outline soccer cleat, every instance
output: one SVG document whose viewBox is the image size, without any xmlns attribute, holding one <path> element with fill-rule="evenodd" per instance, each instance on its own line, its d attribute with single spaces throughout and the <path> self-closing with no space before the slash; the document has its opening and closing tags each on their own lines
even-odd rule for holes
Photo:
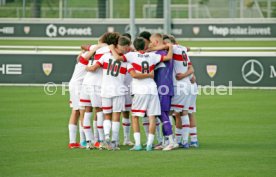
<svg viewBox="0 0 276 177">
<path fill-rule="evenodd" d="M 100 142 L 96 141 L 94 144 L 94 147 L 98 149 L 100 148 Z"/>
<path fill-rule="evenodd" d="M 153 149 L 152 145 L 147 145 L 146 147 L 146 151 L 152 151 Z"/>
<path fill-rule="evenodd" d="M 162 150 L 164 148 L 163 145 L 164 144 L 159 144 L 154 146 L 154 150 Z"/>
<path fill-rule="evenodd" d="M 189 143 L 183 143 L 185 144 L 181 144 L 181 148 L 188 149 L 190 147 Z"/>
<path fill-rule="evenodd" d="M 117 141 L 112 141 L 111 144 L 112 150 L 116 151 L 114 150 L 120 150 L 119 145 L 115 142 Z"/>
<path fill-rule="evenodd" d="M 87 142 L 86 148 L 87 150 L 91 150 L 95 148 L 93 145 L 93 143 L 89 141 L 90 142 Z"/>
<path fill-rule="evenodd" d="M 190 147 L 198 148 L 199 146 L 199 145 L 198 141 L 194 141 L 196 142 L 190 142 L 190 146 L 189 144 Z"/>
<path fill-rule="evenodd" d="M 124 140 L 123 145 L 128 146 L 133 146 L 135 144 L 129 140 Z"/>
<path fill-rule="evenodd" d="M 142 150 L 142 146 L 140 145 L 134 145 L 136 146 L 132 146 L 134 147 L 129 150 L 131 151 L 141 151 Z"/>
<path fill-rule="evenodd" d="M 80 148 L 80 144 L 78 143 L 71 143 L 67 146 L 71 149 L 76 148 Z"/>
<path fill-rule="evenodd" d="M 84 149 L 84 147 L 85 149 L 87 145 L 86 141 L 82 141 L 80 144 L 80 148 Z"/>
<path fill-rule="evenodd" d="M 103 145 L 105 146 L 103 146 L 104 148 L 104 149 L 108 150 L 112 150 L 111 142 L 108 140 L 106 140 Z"/>
<path fill-rule="evenodd" d="M 169 151 L 174 149 L 174 147 L 175 149 L 174 144 L 171 144 L 167 145 L 164 149 L 163 147 L 163 151 Z"/>
</svg>

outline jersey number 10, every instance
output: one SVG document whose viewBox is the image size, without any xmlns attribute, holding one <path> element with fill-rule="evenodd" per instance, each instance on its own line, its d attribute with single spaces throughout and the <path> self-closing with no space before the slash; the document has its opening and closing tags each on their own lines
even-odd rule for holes
<svg viewBox="0 0 276 177">
<path fill-rule="evenodd" d="M 120 74 L 119 73 L 121 65 L 121 62 L 119 61 L 114 61 L 114 63 L 112 59 L 109 59 L 109 62 L 107 71 L 107 75 L 108 75 L 112 74 L 110 75 L 116 77 Z"/>
</svg>

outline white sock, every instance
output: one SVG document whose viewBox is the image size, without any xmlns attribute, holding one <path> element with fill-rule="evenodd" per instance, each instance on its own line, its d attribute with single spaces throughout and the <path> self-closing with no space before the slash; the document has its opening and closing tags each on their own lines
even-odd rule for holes
<svg viewBox="0 0 276 177">
<path fill-rule="evenodd" d="M 99 138 L 99 134 L 97 128 L 97 121 L 93 120 L 93 130 L 94 138 L 94 142 L 97 142 Z"/>
<path fill-rule="evenodd" d="M 103 123 L 104 131 L 105 139 L 108 140 L 110 139 L 110 135 L 111 125 L 111 121 L 109 120 L 104 120 Z"/>
<path fill-rule="evenodd" d="M 140 146 L 141 145 L 140 138 L 140 132 L 135 132 L 134 134 L 135 146 Z"/>
<path fill-rule="evenodd" d="M 130 140 L 130 119 L 128 118 L 123 118 L 122 121 L 123 129 L 124 137 L 124 141 L 126 141 L 126 142 Z"/>
<path fill-rule="evenodd" d="M 142 120 L 143 125 L 146 136 L 146 138 L 148 138 L 149 130 L 149 118 L 147 117 L 143 117 Z"/>
<path fill-rule="evenodd" d="M 192 127 L 191 129 L 190 127 L 190 134 L 191 142 L 197 142 L 198 141 L 197 136 L 197 128 L 196 127 Z"/>
<path fill-rule="evenodd" d="M 99 141 L 104 141 L 104 137 L 103 122 L 103 112 L 97 112 L 97 128 L 99 135 Z"/>
<path fill-rule="evenodd" d="M 83 126 L 86 139 L 86 141 L 92 142 L 93 140 L 93 134 L 91 128 L 91 119 L 90 121 L 92 114 L 91 112 L 85 112 L 84 115 Z"/>
<path fill-rule="evenodd" d="M 159 119 L 160 118 L 156 118 L 156 137 L 158 142 L 159 143 L 157 144 L 162 143 L 163 139 L 161 133 L 160 125 L 161 123 Z"/>
<path fill-rule="evenodd" d="M 149 133 L 148 137 L 147 146 L 152 145 L 154 140 L 154 134 Z"/>
<path fill-rule="evenodd" d="M 82 142 L 86 140 L 85 134 L 83 128 L 82 124 L 81 126 L 81 122 L 79 119 L 79 132 L 80 138 L 80 142 Z"/>
<path fill-rule="evenodd" d="M 188 142 L 190 125 L 189 116 L 187 115 L 183 115 L 185 116 L 181 116 L 182 126 L 182 132 L 183 130 L 182 138 L 183 144 L 189 143 Z"/>
<path fill-rule="evenodd" d="M 170 122 L 172 126 L 174 125 L 174 121 L 173 116 L 169 116 Z"/>
<path fill-rule="evenodd" d="M 166 136 L 168 137 L 169 144 L 174 144 L 174 142 L 173 135 Z"/>
<path fill-rule="evenodd" d="M 69 124 L 68 126 L 69 132 L 69 142 L 72 143 L 76 143 L 77 128 L 77 125 L 73 124 Z"/>
<path fill-rule="evenodd" d="M 176 141 L 178 144 L 181 143 L 182 133 L 182 129 L 176 128 L 175 129 L 175 135 Z"/>
<path fill-rule="evenodd" d="M 119 144 L 118 140 L 119 142 L 119 136 L 120 122 L 112 122 L 112 141 L 117 141 L 115 142 Z"/>
</svg>

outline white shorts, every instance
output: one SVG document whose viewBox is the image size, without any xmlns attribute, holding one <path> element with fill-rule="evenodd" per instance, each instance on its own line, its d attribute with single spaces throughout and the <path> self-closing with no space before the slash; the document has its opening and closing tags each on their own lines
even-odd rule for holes
<svg viewBox="0 0 276 177">
<path fill-rule="evenodd" d="M 100 94 L 101 87 L 99 86 L 89 85 L 83 84 L 81 90 L 79 102 L 80 106 L 85 106 L 98 107 L 102 107 L 102 100 Z"/>
<path fill-rule="evenodd" d="M 126 94 L 128 95 L 125 95 L 125 107 L 123 111 L 131 111 L 132 101 L 132 96 L 130 94 Z"/>
<path fill-rule="evenodd" d="M 102 109 L 104 114 L 108 114 L 114 112 L 122 112 L 124 110 L 125 106 L 125 97 L 124 95 L 122 96 L 118 96 L 110 98 L 106 98 L 102 97 Z"/>
<path fill-rule="evenodd" d="M 81 107 L 81 105 L 79 105 L 80 94 L 81 86 L 81 82 L 70 82 L 69 85 L 70 102 L 70 107 L 74 110 L 78 110 L 83 109 L 85 108 Z"/>
<path fill-rule="evenodd" d="M 190 89 L 190 84 L 187 85 L 183 88 L 174 87 L 174 96 L 172 97 L 171 104 L 171 110 L 172 110 L 176 112 L 182 112 L 184 110 L 188 110 L 190 105 L 189 103 L 191 94 L 190 93 L 191 87 Z"/>
<path fill-rule="evenodd" d="M 191 113 L 196 112 L 196 100 L 198 92 L 198 88 L 196 83 L 192 84 L 191 85 L 191 94 L 189 104 L 190 102 L 188 113 Z"/>
<path fill-rule="evenodd" d="M 157 116 L 161 115 L 161 108 L 159 99 L 158 95 L 144 94 L 135 94 L 133 99 L 132 106 L 132 116 L 144 117 L 146 112 L 147 116 Z"/>
</svg>

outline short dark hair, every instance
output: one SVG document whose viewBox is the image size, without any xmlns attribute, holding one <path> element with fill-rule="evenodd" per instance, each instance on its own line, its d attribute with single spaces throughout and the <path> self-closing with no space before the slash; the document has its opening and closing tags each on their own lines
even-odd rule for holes
<svg viewBox="0 0 276 177">
<path fill-rule="evenodd" d="M 120 36 L 118 40 L 118 44 L 121 46 L 126 46 L 131 44 L 131 42 L 129 38 L 125 36 Z"/>
<path fill-rule="evenodd" d="M 121 35 L 127 37 L 131 40 L 131 35 L 129 33 L 125 33 Z"/>
<path fill-rule="evenodd" d="M 174 36 L 173 35 L 169 35 L 169 37 L 170 41 L 174 44 L 176 44 L 176 40 Z"/>
<path fill-rule="evenodd" d="M 139 36 L 140 37 L 141 37 L 149 41 L 150 41 L 151 33 L 147 31 L 144 31 L 140 33 Z"/>
<path fill-rule="evenodd" d="M 116 45 L 118 44 L 118 40 L 120 36 L 120 33 L 116 32 L 107 32 L 105 33 L 101 36 L 100 41 L 109 45 L 113 44 Z"/>
<path fill-rule="evenodd" d="M 163 34 L 163 40 L 165 40 L 169 39 L 170 40 L 169 36 L 167 34 Z"/>
<path fill-rule="evenodd" d="M 144 50 L 145 46 L 145 39 L 141 37 L 137 37 L 134 41 L 134 43 L 133 43 L 135 48 L 137 51 L 140 50 Z"/>
</svg>

